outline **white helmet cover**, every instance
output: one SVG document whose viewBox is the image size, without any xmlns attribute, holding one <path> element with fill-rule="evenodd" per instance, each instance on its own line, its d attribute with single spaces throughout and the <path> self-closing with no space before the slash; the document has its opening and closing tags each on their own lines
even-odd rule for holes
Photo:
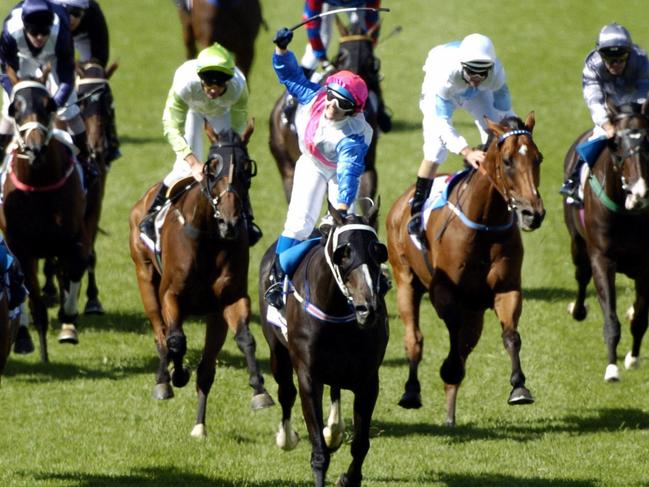
<svg viewBox="0 0 649 487">
<path fill-rule="evenodd" d="M 494 46 L 491 40 L 486 36 L 477 33 L 473 33 L 465 37 L 462 41 L 459 47 L 459 59 L 462 65 L 472 69 L 481 70 L 485 70 L 493 66 L 496 60 L 496 55 Z"/>
<path fill-rule="evenodd" d="M 54 0 L 56 4 L 57 3 L 64 6 L 75 7 L 83 9 L 88 9 L 89 7 L 89 0 Z"/>
</svg>

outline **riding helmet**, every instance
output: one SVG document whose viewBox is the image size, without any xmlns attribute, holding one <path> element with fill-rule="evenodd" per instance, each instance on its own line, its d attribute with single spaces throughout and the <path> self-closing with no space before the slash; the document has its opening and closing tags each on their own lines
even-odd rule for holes
<svg viewBox="0 0 649 487">
<path fill-rule="evenodd" d="M 54 19 L 54 15 L 49 3 L 44 0 L 25 0 L 22 5 L 21 18 L 25 27 L 29 30 L 30 27 L 35 27 L 39 28 L 48 27 L 52 25 Z"/>
<path fill-rule="evenodd" d="M 465 37 L 461 42 L 459 46 L 459 62 L 465 67 L 476 72 L 488 71 L 492 67 L 496 60 L 496 55 L 494 46 L 490 38 L 481 34 L 474 33 Z"/>
<path fill-rule="evenodd" d="M 200 78 L 211 78 L 208 80 L 221 84 L 232 78 L 234 74 L 235 62 L 233 54 L 220 44 L 215 43 L 210 46 L 200 51 L 197 57 L 197 72 Z"/>
<path fill-rule="evenodd" d="M 632 45 L 631 35 L 627 29 L 618 23 L 612 23 L 604 26 L 600 31 L 596 46 L 597 50 L 605 57 L 614 57 L 623 55 L 631 51 Z"/>
<path fill-rule="evenodd" d="M 353 102 L 356 106 L 355 111 L 359 112 L 363 110 L 368 96 L 368 89 L 364 80 L 357 74 L 346 70 L 342 70 L 330 75 L 326 80 L 326 87 L 335 91 L 339 94 Z"/>
<path fill-rule="evenodd" d="M 85 10 L 89 8 L 89 0 L 54 0 L 56 4 L 57 3 L 64 6 L 70 7 L 74 7 L 79 8 Z"/>
</svg>

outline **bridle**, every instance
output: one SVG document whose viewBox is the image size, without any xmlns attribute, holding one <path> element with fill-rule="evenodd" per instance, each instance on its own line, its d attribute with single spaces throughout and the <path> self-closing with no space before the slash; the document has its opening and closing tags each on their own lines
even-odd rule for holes
<svg viewBox="0 0 649 487">
<path fill-rule="evenodd" d="M 15 137 L 21 152 L 27 152 L 29 149 L 26 144 L 26 138 L 34 131 L 41 131 L 44 136 L 44 147 L 48 144 L 52 135 L 54 116 L 49 117 L 48 126 L 38 121 L 29 121 L 21 124 L 17 121 L 17 117 L 12 118 L 15 130 L 16 137 Z M 22 90 L 32 88 L 44 91 L 49 99 L 49 92 L 47 88 L 44 84 L 37 81 L 26 80 L 18 82 L 14 87 L 11 96 L 10 103 L 14 103 L 17 93 Z M 27 156 L 18 154 L 18 157 L 29 157 Z"/>
</svg>

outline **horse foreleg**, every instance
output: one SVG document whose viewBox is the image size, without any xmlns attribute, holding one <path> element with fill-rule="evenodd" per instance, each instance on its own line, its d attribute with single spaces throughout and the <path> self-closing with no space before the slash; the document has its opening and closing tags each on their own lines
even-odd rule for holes
<svg viewBox="0 0 649 487">
<path fill-rule="evenodd" d="M 182 321 L 176 293 L 169 288 L 164 293 L 161 300 L 162 313 L 163 319 L 167 326 L 165 341 L 168 354 L 168 360 L 172 361 L 174 367 L 171 376 L 172 384 L 176 387 L 184 387 L 188 382 L 191 374 L 189 367 L 185 366 L 183 362 L 187 349 L 186 337 L 182 328 Z"/>
<path fill-rule="evenodd" d="M 25 286 L 29 294 L 29 306 L 33 322 L 38 332 L 40 349 L 40 358 L 43 363 L 49 363 L 46 337 L 48 326 L 48 319 L 47 308 L 41 297 L 38 279 L 38 263 L 36 258 L 21 255 L 18 259 L 21 265 L 25 278 Z"/>
<path fill-rule="evenodd" d="M 494 309 L 501 323 L 503 344 L 510 358 L 512 367 L 510 381 L 512 388 L 508 401 L 510 405 L 530 404 L 534 402 L 532 395 L 525 385 L 525 376 L 522 370 L 520 359 L 521 338 L 517 330 L 518 323 L 522 310 L 522 298 L 520 290 L 516 290 L 504 293 L 496 293 L 494 301 Z"/>
<path fill-rule="evenodd" d="M 323 435 L 328 448 L 333 452 L 337 450 L 342 445 L 343 441 L 345 426 L 344 420 L 341 413 L 341 402 L 340 389 L 336 387 L 331 387 L 330 394 L 330 399 L 331 401 L 327 423 L 323 430 Z"/>
<path fill-rule="evenodd" d="M 178 6 L 178 13 L 182 28 L 183 42 L 185 47 L 187 59 L 194 59 L 197 54 L 197 49 L 195 43 L 195 38 L 191 20 L 191 14 L 184 10 L 183 6 Z"/>
<path fill-rule="evenodd" d="M 599 302 L 604 318 L 604 338 L 607 348 L 608 363 L 604 377 L 605 381 L 610 382 L 614 382 L 619 381 L 619 369 L 617 365 L 617 348 L 621 335 L 621 326 L 616 311 L 615 268 L 614 263 L 604 255 L 598 252 L 593 252 L 591 257 L 593 276 L 597 291 Z"/>
<path fill-rule="evenodd" d="M 580 321 L 585 319 L 588 311 L 585 303 L 587 286 L 592 276 L 591 264 L 588 258 L 585 242 L 581 236 L 575 232 L 572 236 L 571 247 L 571 252 L 573 263 L 575 266 L 575 276 L 578 286 L 576 301 L 569 304 L 568 311 L 575 320 Z"/>
<path fill-rule="evenodd" d="M 393 265 L 394 276 L 397 283 L 397 301 L 400 317 L 404 325 L 404 344 L 409 366 L 409 373 L 404 392 L 398 404 L 402 407 L 407 409 L 418 408 L 422 406 L 420 390 L 420 383 L 418 379 L 418 366 L 422 358 L 424 339 L 419 326 L 419 316 L 421 300 L 423 293 L 414 287 L 412 281 L 415 277 L 410 268 L 399 268 Z"/>
<path fill-rule="evenodd" d="M 361 389 L 355 391 L 354 396 L 354 434 L 351 446 L 352 461 L 349 466 L 347 472 L 340 477 L 337 483 L 338 486 L 351 487 L 356 487 L 361 485 L 362 477 L 362 465 L 370 447 L 370 431 L 371 419 L 378 395 L 379 383 L 378 373 L 366 380 Z"/>
<path fill-rule="evenodd" d="M 65 292 L 65 296 L 63 304 L 59 312 L 59 319 L 61 323 L 61 330 L 58 336 L 59 343 L 63 343 L 78 344 L 78 336 L 76 328 L 76 324 L 78 316 L 78 298 L 81 285 L 80 281 L 70 281 Z"/>
<path fill-rule="evenodd" d="M 43 300 L 47 306 L 55 306 L 59 300 L 59 296 L 57 288 L 54 282 L 55 275 L 57 274 L 57 266 L 54 258 L 48 258 L 44 260 L 43 273 L 45 277 L 45 282 L 43 286 L 41 295 Z"/>
<path fill-rule="evenodd" d="M 250 331 L 249 325 L 250 311 L 250 299 L 246 296 L 231 304 L 224 307 L 224 316 L 230 329 L 233 331 L 235 340 L 239 349 L 243 353 L 246 360 L 249 377 L 249 383 L 253 390 L 253 396 L 251 402 L 251 409 L 257 410 L 272 406 L 274 403 L 264 386 L 264 380 L 259 368 L 255 353 L 256 351 L 256 343 L 254 337 Z"/>
<path fill-rule="evenodd" d="M 312 446 L 311 459 L 311 466 L 314 477 L 316 487 L 324 487 L 326 474 L 330 461 L 330 453 L 325 443 L 322 432 L 323 428 L 322 398 L 323 392 L 323 386 L 320 382 L 315 382 L 307 369 L 309 365 L 301 364 L 297 371 L 299 386 L 299 390 L 304 418 L 309 434 Z"/>
<path fill-rule="evenodd" d="M 89 262 L 87 269 L 87 284 L 86 295 L 87 299 L 83 314 L 96 314 L 100 315 L 104 314 L 104 309 L 98 297 L 99 292 L 97 287 L 95 271 L 96 265 L 96 254 L 94 248 L 90 251 Z"/>
<path fill-rule="evenodd" d="M 648 326 L 649 299 L 649 278 L 643 276 L 635 280 L 635 291 L 636 295 L 631 314 L 631 332 L 633 339 L 632 347 L 625 357 L 625 369 L 637 368 L 639 365 L 640 347 Z"/>
<path fill-rule="evenodd" d="M 221 350 L 227 335 L 227 325 L 222 316 L 218 313 L 208 315 L 207 320 L 204 346 L 202 356 L 197 371 L 197 381 L 196 385 L 198 398 L 197 414 L 196 421 L 190 436 L 201 438 L 207 436 L 206 421 L 205 423 L 207 399 L 214 381 L 217 355 Z"/>
</svg>

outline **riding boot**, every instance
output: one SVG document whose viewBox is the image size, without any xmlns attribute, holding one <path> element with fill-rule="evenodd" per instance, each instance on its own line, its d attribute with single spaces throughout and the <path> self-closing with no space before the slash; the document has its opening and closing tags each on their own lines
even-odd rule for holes
<svg viewBox="0 0 649 487">
<path fill-rule="evenodd" d="M 98 175 L 98 171 L 94 163 L 91 159 L 87 143 L 87 133 L 84 131 L 72 136 L 73 142 L 79 151 L 77 159 L 82 168 L 84 176 L 86 189 L 88 188 Z"/>
<path fill-rule="evenodd" d="M 269 276 L 270 285 L 266 291 L 264 297 L 267 304 L 279 310 L 280 310 L 284 307 L 283 292 L 285 273 L 281 266 L 279 255 L 276 254 Z"/>
<path fill-rule="evenodd" d="M 245 196 L 243 203 L 244 217 L 246 224 L 246 229 L 248 233 L 249 247 L 253 246 L 261 239 L 263 235 L 262 231 L 258 225 L 254 223 L 254 217 L 250 201 L 249 196 Z"/>
<path fill-rule="evenodd" d="M 422 220 L 422 216 L 421 212 L 425 202 L 429 195 L 433 183 L 432 179 L 417 177 L 414 196 L 411 205 L 411 215 L 412 217 L 408 223 L 408 233 L 412 235 L 419 235 L 421 232 Z"/>
<path fill-rule="evenodd" d="M 145 215 L 142 219 L 139 225 L 141 239 L 143 240 L 152 247 L 154 247 L 156 238 L 155 231 L 155 216 L 159 210 L 163 207 L 167 199 L 166 195 L 168 188 L 164 183 L 161 183 L 159 188 L 152 202 Z"/>
<path fill-rule="evenodd" d="M 563 183 L 559 191 L 565 197 L 566 203 L 572 206 L 581 207 L 583 203 L 579 195 L 579 182 L 581 166 L 580 162 L 567 179 Z"/>
</svg>

